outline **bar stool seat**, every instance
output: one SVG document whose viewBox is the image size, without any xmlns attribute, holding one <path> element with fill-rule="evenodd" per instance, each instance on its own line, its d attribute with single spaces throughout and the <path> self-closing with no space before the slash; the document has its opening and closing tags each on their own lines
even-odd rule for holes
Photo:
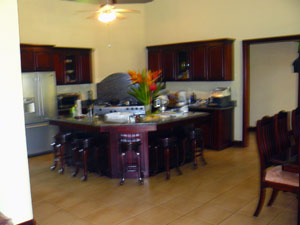
<svg viewBox="0 0 300 225">
<path fill-rule="evenodd" d="M 119 143 L 120 143 L 121 173 L 121 178 L 120 185 L 123 185 L 125 181 L 125 177 L 127 172 L 137 172 L 138 174 L 138 180 L 140 184 L 144 183 L 141 172 L 141 155 L 140 151 L 141 139 L 139 134 L 120 134 L 120 138 Z M 126 161 L 126 156 L 128 152 L 133 152 L 135 157 L 135 163 L 129 165 L 127 159 Z"/>
<path fill-rule="evenodd" d="M 65 164 L 66 154 L 65 149 L 66 143 L 71 141 L 72 137 L 72 133 L 70 132 L 59 132 L 55 137 L 54 135 L 55 142 L 50 145 L 52 145 L 53 151 L 54 160 L 53 164 L 50 168 L 51 170 L 55 170 L 59 161 L 60 164 L 60 168 L 58 171 L 58 173 L 63 174 L 65 169 Z"/>
</svg>

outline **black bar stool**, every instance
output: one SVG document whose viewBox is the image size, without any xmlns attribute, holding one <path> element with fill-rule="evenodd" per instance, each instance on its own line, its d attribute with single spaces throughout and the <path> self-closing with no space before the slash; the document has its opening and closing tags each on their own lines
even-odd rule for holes
<svg viewBox="0 0 300 225">
<path fill-rule="evenodd" d="M 141 172 L 141 156 L 140 151 L 141 139 L 139 134 L 120 134 L 120 141 L 121 169 L 121 178 L 120 185 L 123 185 L 125 181 L 125 176 L 127 172 L 137 172 L 138 174 L 138 180 L 140 184 L 143 184 L 143 180 Z M 126 156 L 128 152 L 133 152 L 135 156 L 135 163 L 131 164 L 128 164 L 128 160 L 126 160 Z"/>
<path fill-rule="evenodd" d="M 51 170 L 55 170 L 59 161 L 60 164 L 60 168 L 57 172 L 61 174 L 64 173 L 65 165 L 66 154 L 65 149 L 66 143 L 71 141 L 72 137 L 72 133 L 70 132 L 61 132 L 54 136 L 55 142 L 51 144 L 53 148 L 53 152 L 54 160 L 53 164 L 50 168 Z"/>
<path fill-rule="evenodd" d="M 72 143 L 73 145 L 73 149 L 74 163 L 75 169 L 73 173 L 72 172 L 72 177 L 76 177 L 79 172 L 81 164 L 82 166 L 83 164 L 83 175 L 81 178 L 82 181 L 86 181 L 88 177 L 88 156 L 90 151 L 94 151 L 94 162 L 96 165 L 99 175 L 101 175 L 101 173 L 99 167 L 99 160 L 98 158 L 99 154 L 99 150 L 98 146 L 94 145 L 96 144 L 94 137 L 84 133 L 78 133 L 73 136 L 75 136 Z"/>
<path fill-rule="evenodd" d="M 201 128 L 194 128 L 196 129 L 191 129 L 188 133 L 188 137 L 186 137 L 183 141 L 183 146 L 184 151 L 183 152 L 184 158 L 182 164 L 186 163 L 185 162 L 186 150 L 185 151 L 186 143 L 187 141 L 192 153 L 193 163 L 194 169 L 198 167 L 197 158 L 201 156 L 202 164 L 205 165 L 207 164 L 203 154 L 204 149 L 204 145 L 203 132 Z"/>
<path fill-rule="evenodd" d="M 182 175 L 182 173 L 179 166 L 179 150 L 177 145 L 177 141 L 176 137 L 162 137 L 164 138 L 160 138 L 160 143 L 163 149 L 164 153 L 164 162 L 166 174 L 166 180 L 170 179 L 170 150 L 171 150 L 175 151 L 176 157 L 176 169 L 179 175 Z"/>
</svg>

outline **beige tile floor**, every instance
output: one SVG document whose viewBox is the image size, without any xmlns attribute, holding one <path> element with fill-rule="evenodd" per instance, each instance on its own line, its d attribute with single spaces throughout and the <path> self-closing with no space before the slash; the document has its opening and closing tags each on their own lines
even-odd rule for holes
<svg viewBox="0 0 300 225">
<path fill-rule="evenodd" d="M 297 204 L 296 195 L 289 193 L 280 193 L 273 206 L 269 207 L 264 206 L 260 216 L 256 218 L 252 216 L 256 206 L 258 197 L 258 172 L 259 167 L 255 136 L 251 134 L 249 148 L 232 147 L 222 151 L 205 150 L 205 156 L 208 163 L 205 167 L 201 165 L 194 171 L 191 163 L 182 167 L 183 175 L 178 177 L 175 171 L 171 170 L 171 180 L 166 181 L 163 173 L 144 180 L 145 184 L 141 186 L 136 180 L 126 180 L 125 186 L 118 186 L 119 180 L 90 174 L 87 182 L 81 182 L 79 178 L 71 178 L 71 168 L 67 168 L 65 174 L 61 175 L 54 171 L 50 171 L 49 167 L 52 162 L 52 155 L 45 155 L 29 159 L 34 217 L 38 225 L 113 225 L 117 224 L 124 225 L 161 225 L 165 224 L 178 225 L 261 225 L 267 224 L 274 225 L 291 225 L 296 224 L 297 212 Z M 267 201 L 270 194 L 268 190 Z"/>
</svg>

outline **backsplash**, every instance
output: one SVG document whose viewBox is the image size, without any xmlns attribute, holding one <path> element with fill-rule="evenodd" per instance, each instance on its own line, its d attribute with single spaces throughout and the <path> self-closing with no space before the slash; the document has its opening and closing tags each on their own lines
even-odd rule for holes
<svg viewBox="0 0 300 225">
<path fill-rule="evenodd" d="M 96 99 L 97 98 L 96 94 L 97 96 L 96 88 L 96 84 L 92 83 L 93 84 L 87 84 L 69 85 L 61 85 L 57 86 L 57 94 L 70 93 L 80 93 L 81 95 L 81 100 L 87 100 L 88 98 L 88 91 L 92 91 L 92 99 Z"/>
<path fill-rule="evenodd" d="M 175 92 L 183 90 L 183 91 L 187 91 L 187 94 L 190 95 L 191 93 L 195 93 L 198 99 L 199 98 L 203 98 L 205 99 L 209 97 L 213 89 L 217 88 L 218 87 L 229 87 L 233 86 L 231 81 L 213 82 L 186 82 L 182 81 L 184 82 L 167 82 L 166 85 L 166 89 L 170 91 L 171 92 Z M 236 99 L 235 92 L 231 93 L 234 99 Z"/>
</svg>

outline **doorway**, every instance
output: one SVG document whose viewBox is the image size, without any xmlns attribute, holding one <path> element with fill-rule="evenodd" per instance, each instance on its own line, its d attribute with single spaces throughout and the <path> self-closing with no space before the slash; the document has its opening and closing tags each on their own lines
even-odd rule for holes
<svg viewBox="0 0 300 225">
<path fill-rule="evenodd" d="M 287 36 L 275 37 L 256 39 L 244 40 L 242 50 L 243 48 L 243 135 L 242 144 L 244 147 L 248 146 L 248 141 L 249 143 L 248 136 L 249 121 L 250 115 L 250 45 L 264 43 L 280 42 L 287 41 L 300 41 L 300 35 L 290 35 L 292 36 Z M 300 104 L 300 80 L 298 76 L 298 108 Z"/>
</svg>

